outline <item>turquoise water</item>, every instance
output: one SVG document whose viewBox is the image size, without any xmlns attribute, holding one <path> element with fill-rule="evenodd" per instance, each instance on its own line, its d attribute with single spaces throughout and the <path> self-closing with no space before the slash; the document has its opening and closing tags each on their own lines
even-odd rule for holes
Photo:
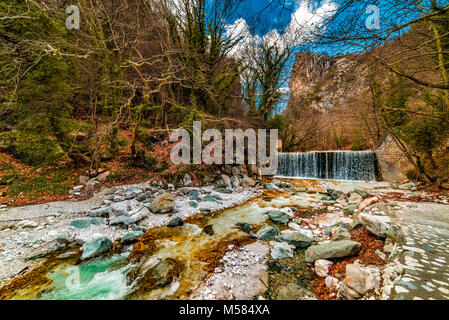
<svg viewBox="0 0 449 320">
<path fill-rule="evenodd" d="M 88 300 L 94 299 L 99 300 L 115 300 L 124 298 L 128 290 L 126 283 L 126 275 L 129 270 L 127 266 L 123 267 L 121 263 L 127 258 L 128 254 L 122 254 L 106 258 L 101 258 L 86 262 L 77 266 L 63 265 L 49 275 L 49 279 L 53 280 L 51 287 L 39 298 L 42 300 Z"/>
</svg>

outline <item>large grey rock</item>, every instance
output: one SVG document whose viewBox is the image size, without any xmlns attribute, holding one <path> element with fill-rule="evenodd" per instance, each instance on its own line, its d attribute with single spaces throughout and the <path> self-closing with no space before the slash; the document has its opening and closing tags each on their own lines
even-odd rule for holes
<svg viewBox="0 0 449 320">
<path fill-rule="evenodd" d="M 329 243 L 313 246 L 308 248 L 305 253 L 305 258 L 306 262 L 312 263 L 316 261 L 316 260 L 325 259 L 340 258 L 349 256 L 353 256 L 359 253 L 362 247 L 360 243 L 352 241 L 346 240 L 340 241 L 333 241 Z"/>
<path fill-rule="evenodd" d="M 104 217 L 108 215 L 109 213 L 109 207 L 103 207 L 93 210 L 91 210 L 89 214 L 90 217 Z"/>
<path fill-rule="evenodd" d="M 265 226 L 258 230 L 258 231 L 256 235 L 259 240 L 268 239 L 273 239 L 277 236 L 277 232 L 276 231 L 273 227 L 269 226 Z"/>
<path fill-rule="evenodd" d="M 123 224 L 128 225 L 138 222 L 142 220 L 150 214 L 149 209 L 136 200 L 131 200 L 115 203 L 110 207 L 110 218 L 109 223 L 112 225 L 123 223 Z"/>
<path fill-rule="evenodd" d="M 281 211 L 272 211 L 268 213 L 269 217 L 272 221 L 281 223 L 285 224 L 289 223 L 292 218 L 287 214 Z"/>
<path fill-rule="evenodd" d="M 359 265 L 353 264 L 348 264 L 346 267 L 346 277 L 339 289 L 338 296 L 339 299 L 345 299 L 350 300 L 363 298 L 362 297 L 371 290 L 379 287 L 380 279 L 380 273 L 377 267 L 369 268 L 363 267 Z"/>
<path fill-rule="evenodd" d="M 309 247 L 312 243 L 313 239 L 308 237 L 302 233 L 300 232 L 295 232 L 293 233 L 285 234 L 280 237 L 281 240 L 293 245 L 297 248 L 305 248 Z"/>
<path fill-rule="evenodd" d="M 150 206 L 150 209 L 153 213 L 158 214 L 162 214 L 171 212 L 174 209 L 175 205 L 175 201 L 173 197 L 170 193 L 166 193 L 156 197 L 153 202 Z"/>
<path fill-rule="evenodd" d="M 378 216 L 362 213 L 358 215 L 358 219 L 360 223 L 364 226 L 372 233 L 377 236 L 382 238 L 386 238 L 388 237 L 388 233 L 387 231 L 391 228 L 390 224 L 391 222 L 391 218 L 387 216 Z"/>
<path fill-rule="evenodd" d="M 102 237 L 90 242 L 84 244 L 83 247 L 83 252 L 80 260 L 84 260 L 92 258 L 101 255 L 110 251 L 113 249 L 113 244 L 111 240 L 105 237 Z"/>
<path fill-rule="evenodd" d="M 270 242 L 270 243 L 273 247 L 271 251 L 271 255 L 273 259 L 277 260 L 280 259 L 289 258 L 293 258 L 294 254 L 292 249 L 289 244 L 288 244 L 284 242 L 278 242 L 272 241 L 274 242 Z"/>
</svg>

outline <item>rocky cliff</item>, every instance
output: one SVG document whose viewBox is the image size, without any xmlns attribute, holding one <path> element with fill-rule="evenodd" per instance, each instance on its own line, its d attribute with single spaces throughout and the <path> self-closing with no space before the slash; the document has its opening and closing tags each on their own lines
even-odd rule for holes
<svg viewBox="0 0 449 320">
<path fill-rule="evenodd" d="M 352 102 L 352 98 L 367 90 L 368 86 L 366 76 L 367 72 L 360 62 L 361 56 L 349 55 L 347 56 L 334 58 L 309 52 L 297 52 L 295 62 L 291 74 L 290 83 L 291 99 L 290 108 L 294 108 L 295 104 L 298 100 L 303 101 L 307 106 L 318 110 L 325 113 L 331 113 L 346 109 Z"/>
</svg>

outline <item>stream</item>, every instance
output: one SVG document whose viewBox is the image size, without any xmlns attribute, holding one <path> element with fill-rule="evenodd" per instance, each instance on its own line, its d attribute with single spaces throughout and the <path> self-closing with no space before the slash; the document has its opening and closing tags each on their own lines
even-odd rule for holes
<svg viewBox="0 0 449 320">
<path fill-rule="evenodd" d="M 207 215 L 200 214 L 186 220 L 183 226 L 175 228 L 162 227 L 152 229 L 132 248 L 121 248 L 113 254 L 84 262 L 80 261 L 79 255 L 69 260 L 48 260 L 48 267 L 43 272 L 24 283 L 19 280 L 6 295 L 7 299 L 79 300 L 97 300 L 142 299 L 146 300 L 167 299 L 189 299 L 220 263 L 220 259 L 226 254 L 230 245 L 243 246 L 257 241 L 251 235 L 263 224 L 272 224 L 267 213 L 274 210 L 294 207 L 303 210 L 317 210 L 320 206 L 320 188 L 314 190 L 306 192 L 278 191 L 266 190 L 263 195 L 235 207 L 223 210 Z M 317 182 L 307 182 L 312 185 Z"/>
</svg>

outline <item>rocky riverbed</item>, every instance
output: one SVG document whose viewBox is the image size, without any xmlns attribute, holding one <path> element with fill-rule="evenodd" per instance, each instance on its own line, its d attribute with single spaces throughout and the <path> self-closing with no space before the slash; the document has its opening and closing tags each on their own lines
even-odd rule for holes
<svg viewBox="0 0 449 320">
<path fill-rule="evenodd" d="M 449 272 L 441 242 L 449 233 L 449 215 L 440 214 L 448 211 L 447 197 L 440 197 L 433 202 L 405 202 L 404 199 L 429 199 L 429 195 L 416 191 L 414 184 L 392 186 L 387 183 L 374 183 L 276 179 L 257 184 L 248 180 L 246 185 L 237 185 L 224 177 L 222 183 L 200 188 L 176 188 L 153 182 L 104 190 L 85 202 L 65 202 L 8 209 L 0 215 L 0 299 L 234 299 L 378 299 L 449 298 L 447 277 L 435 276 L 435 283 L 429 276 L 435 266 L 441 275 Z M 421 235 L 416 239 L 412 230 L 423 222 L 407 219 L 409 212 L 427 212 L 424 218 L 429 226 L 429 236 Z M 81 286 L 74 290 L 67 288 L 68 270 L 76 266 L 81 273 Z M 433 228 L 439 228 L 440 239 L 431 236 Z M 424 249 L 417 246 L 423 240 L 429 240 Z"/>
</svg>

